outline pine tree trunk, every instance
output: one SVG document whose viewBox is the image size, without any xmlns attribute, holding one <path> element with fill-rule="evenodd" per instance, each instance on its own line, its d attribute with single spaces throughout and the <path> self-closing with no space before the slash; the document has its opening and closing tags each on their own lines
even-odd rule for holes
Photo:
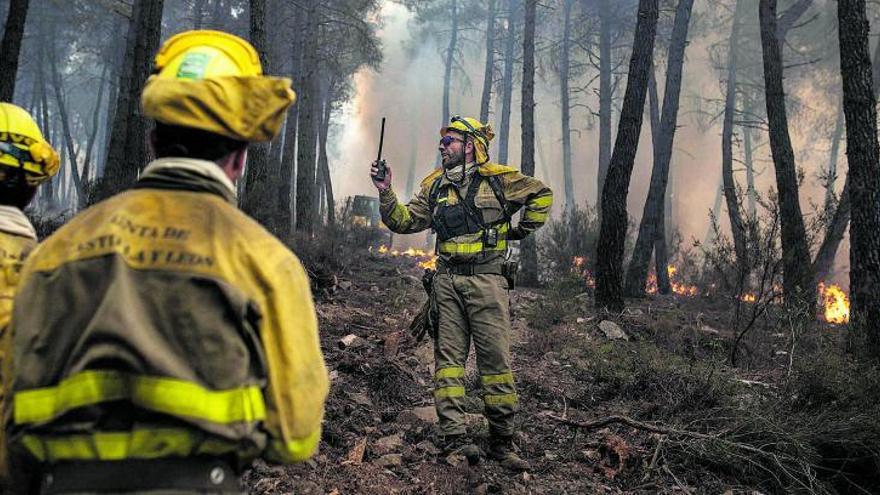
<svg viewBox="0 0 880 495">
<path fill-rule="evenodd" d="M 766 100 L 771 151 L 775 167 L 779 204 L 782 243 L 783 287 L 786 304 L 802 306 L 810 316 L 815 306 L 815 296 L 812 286 L 813 282 L 804 224 L 798 197 L 798 183 L 793 151 L 789 136 L 784 97 L 781 50 L 777 37 L 776 0 L 760 0 L 760 18 Z"/>
<path fill-rule="evenodd" d="M 640 0 L 632 53 L 627 79 L 627 85 L 614 148 L 601 198 L 602 211 L 599 239 L 597 245 L 597 271 L 595 299 L 596 307 L 620 313 L 624 308 L 622 288 L 622 267 L 625 240 L 628 223 L 626 201 L 642 124 L 649 74 L 652 60 L 658 14 L 658 0 Z"/>
<path fill-rule="evenodd" d="M 18 69 L 19 59 L 29 5 L 29 0 L 11 0 L 9 6 L 4 33 L 0 47 L 0 101 L 12 103 Z"/>
<path fill-rule="evenodd" d="M 829 154 L 829 161 L 828 168 L 826 172 L 824 210 L 829 213 L 834 207 L 835 201 L 834 187 L 837 177 L 837 165 L 839 154 L 840 143 L 842 139 L 844 130 L 844 115 L 843 104 L 841 102 L 832 136 L 832 142 Z"/>
<path fill-rule="evenodd" d="M 876 100 L 873 85 L 868 43 L 869 28 L 864 0 L 838 0 L 839 40 L 847 140 L 847 149 L 851 203 L 856 206 L 852 212 L 850 235 L 850 287 L 852 303 L 852 320 L 854 329 L 865 337 L 868 345 L 868 354 L 875 358 L 880 356 L 880 307 L 877 303 L 877 296 L 880 292 L 880 184 L 877 180 L 880 175 L 880 150 L 878 146 Z"/>
<path fill-rule="evenodd" d="M 457 47 L 458 29 L 458 4 L 457 0 L 451 0 L 451 10 L 452 24 L 449 44 L 446 51 L 445 58 L 443 89 L 443 98 L 442 119 L 441 126 L 448 125 L 450 118 L 450 100 L 451 80 L 452 70 L 455 58 L 454 55 Z"/>
<path fill-rule="evenodd" d="M 742 218 L 733 171 L 733 128 L 736 109 L 738 57 L 740 40 L 740 30 L 745 10 L 744 0 L 737 0 L 734 15 L 728 50 L 728 63 L 725 105 L 722 129 L 722 167 L 723 187 L 731 228 L 737 265 L 740 279 L 747 276 L 749 263 L 745 228 L 745 224 Z"/>
<path fill-rule="evenodd" d="M 757 191 L 755 185 L 755 179 L 753 153 L 752 134 L 751 128 L 747 125 L 741 126 L 743 134 L 743 146 L 744 166 L 746 171 L 747 183 L 747 212 L 749 219 L 754 220 L 757 215 Z M 744 99 L 744 113 L 748 115 L 752 113 L 752 99 L 748 97 Z"/>
<path fill-rule="evenodd" d="M 296 164 L 299 111 L 300 103 L 291 106 L 288 112 L 285 128 L 285 134 L 279 173 L 279 187 L 278 222 L 277 229 L 279 237 L 284 238 L 288 237 L 293 226 L 293 214 L 292 207 L 294 200 L 293 174 Z M 301 78 L 304 40 L 303 35 L 305 28 L 302 16 L 298 16 L 292 24 L 290 36 L 292 40 L 291 59 L 291 72 L 294 78 L 294 87 L 298 89 L 298 94 L 302 82 Z"/>
<path fill-rule="evenodd" d="M 496 10 L 496 4 L 497 0 L 489 0 L 487 19 L 486 50 L 486 61 L 484 69 L 484 79 L 481 99 L 480 116 L 480 122 L 485 123 L 488 121 L 492 87 L 495 72 L 494 61 L 495 26 Z"/>
<path fill-rule="evenodd" d="M 100 111 L 106 86 L 110 83 L 107 80 L 109 69 L 108 65 L 104 64 L 99 85 L 94 111 L 92 117 L 92 122 L 91 129 L 88 133 L 86 149 L 81 176 L 82 194 L 78 199 L 78 210 L 87 207 L 91 186 L 92 165 L 94 146 L 98 138 L 100 119 Z"/>
<path fill-rule="evenodd" d="M 332 184 L 332 177 L 330 171 L 327 150 L 327 144 L 331 115 L 332 103 L 328 89 L 324 99 L 323 106 L 319 144 L 319 164 L 324 197 L 326 202 L 328 224 L 332 226 L 336 223 L 335 214 L 335 202 Z"/>
<path fill-rule="evenodd" d="M 146 134 L 147 122 L 140 112 L 140 96 L 150 71 L 152 58 L 158 49 L 164 0 L 138 0 L 134 7 L 128 36 L 126 56 L 116 109 L 105 169 L 105 179 L 96 195 L 96 199 L 104 199 L 128 187 L 136 179 L 138 172 L 147 162 Z"/>
<path fill-rule="evenodd" d="M 269 152 L 270 143 L 253 143 L 249 146 L 245 188 L 242 209 L 269 230 L 277 233 L 276 215 L 278 215 L 276 175 L 272 174 Z M 259 55 L 262 66 L 267 72 L 270 65 L 266 24 L 266 0 L 250 0 L 249 23 L 250 40 Z"/>
<path fill-rule="evenodd" d="M 309 4 L 304 42 L 304 55 L 302 69 L 302 85 L 299 93 L 299 113 L 297 149 L 296 206 L 296 231 L 308 234 L 314 233 L 316 225 L 317 196 L 316 181 L 316 162 L 317 132 L 320 107 L 319 86 L 318 82 L 319 67 L 317 39 L 319 34 L 318 0 L 310 0 Z"/>
<path fill-rule="evenodd" d="M 611 157 L 612 109 L 612 91 L 611 26 L 614 21 L 611 17 L 609 0 L 598 0 L 600 32 L 599 39 L 599 97 L 600 101 L 599 112 L 599 148 L 597 186 L 597 204 L 601 213 L 604 183 L 605 183 Z"/>
<path fill-rule="evenodd" d="M 561 41 L 559 67 L 561 107 L 562 143 L 563 161 L 563 176 L 565 195 L 565 212 L 570 213 L 576 203 L 574 192 L 572 170 L 572 147 L 571 142 L 569 81 L 570 63 L 571 12 L 574 0 L 564 0 L 564 14 L 563 36 Z"/>
<path fill-rule="evenodd" d="M 47 51 L 50 67 L 50 72 L 56 103 L 58 109 L 64 135 L 65 148 L 67 152 L 72 174 L 73 183 L 79 203 L 82 203 L 86 195 L 77 166 L 77 154 L 74 150 L 74 140 L 70 125 L 70 118 L 68 114 L 65 99 L 63 92 L 61 76 L 57 66 L 57 57 L 55 44 L 43 39 L 43 46 L 40 48 Z"/>
<path fill-rule="evenodd" d="M 43 135 L 50 143 L 54 142 L 52 134 L 52 127 L 49 114 L 49 101 L 47 91 L 47 85 L 45 79 L 45 50 L 38 50 L 37 71 L 37 75 L 36 80 L 40 111 L 38 117 Z M 43 194 L 45 199 L 44 204 L 47 210 L 53 210 L 56 205 L 56 187 L 58 183 L 58 176 L 51 179 L 43 186 L 40 189 Z"/>
<path fill-rule="evenodd" d="M 508 14 L 508 24 L 505 37 L 504 71 L 502 85 L 502 103 L 501 118 L 498 137 L 498 162 L 502 164 L 508 163 L 510 120 L 512 102 L 513 80 L 513 72 L 515 61 L 515 47 L 518 1 L 514 0 L 507 0 Z"/>
<path fill-rule="evenodd" d="M 523 44 L 523 61 L 521 111 L 521 129 L 522 133 L 521 144 L 521 170 L 524 175 L 534 176 L 535 170 L 535 145 L 534 112 L 535 108 L 534 89 L 535 65 L 535 24 L 537 0 L 525 0 L 524 11 Z M 538 282 L 537 251 L 535 237 L 532 235 L 521 241 L 521 279 L 524 286 L 536 286 Z"/>
<path fill-rule="evenodd" d="M 652 252 L 657 240 L 664 238 L 664 202 L 676 127 L 685 50 L 689 23 L 693 0 L 680 0 L 675 15 L 673 29 L 668 52 L 668 61 L 660 127 L 654 152 L 654 163 L 648 196 L 645 204 L 635 247 L 626 277 L 625 293 L 633 298 L 643 296 Z M 665 266 L 658 263 L 657 270 L 658 279 L 666 272 Z"/>
<path fill-rule="evenodd" d="M 656 74 L 655 67 L 652 61 L 649 77 L 648 93 L 650 124 L 651 131 L 653 156 L 657 156 L 661 129 L 660 107 L 655 74 Z M 665 268 L 668 263 L 668 256 L 665 236 L 657 235 L 654 243 L 655 259 L 655 272 L 657 277 L 658 291 L 661 294 L 670 294 L 671 288 L 668 272 Z M 659 216 L 657 225 L 658 232 L 665 232 L 665 210 L 663 215 Z"/>
</svg>

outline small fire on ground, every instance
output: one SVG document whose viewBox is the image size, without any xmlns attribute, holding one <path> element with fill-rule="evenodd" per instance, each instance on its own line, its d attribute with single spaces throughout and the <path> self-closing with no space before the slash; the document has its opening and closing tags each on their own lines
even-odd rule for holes
<svg viewBox="0 0 880 495">
<path fill-rule="evenodd" d="M 839 286 L 835 284 L 827 285 L 823 282 L 819 282 L 818 288 L 819 298 L 824 310 L 823 316 L 826 321 L 833 324 L 844 324 L 849 322 L 850 310 L 850 303 L 846 294 Z"/>
<path fill-rule="evenodd" d="M 595 280 L 593 275 L 587 267 L 587 259 L 583 256 L 575 256 L 572 260 L 572 264 L 571 271 L 584 279 L 586 285 L 590 288 L 595 288 Z"/>
<path fill-rule="evenodd" d="M 849 322 L 850 310 L 850 304 L 847 294 L 839 285 L 833 284 L 827 285 L 821 281 L 818 286 L 818 298 L 822 317 L 826 322 L 834 324 L 845 324 Z M 741 294 L 740 300 L 747 303 L 756 303 L 760 297 L 754 292 Z M 768 298 L 774 303 L 781 302 L 782 287 L 774 285 L 773 292 Z"/>
<path fill-rule="evenodd" d="M 418 266 L 425 269 L 436 269 L 437 257 L 433 254 L 424 250 L 411 247 L 403 251 L 390 248 L 385 245 L 380 245 L 376 252 L 381 255 L 396 257 L 407 257 L 419 259 Z M 369 247 L 369 252 L 373 252 L 373 248 Z"/>
<path fill-rule="evenodd" d="M 670 264 L 667 267 L 667 272 L 672 292 L 678 295 L 688 297 L 694 297 L 698 295 L 699 291 L 695 285 L 689 285 L 675 280 L 675 276 L 678 270 L 674 265 Z M 652 270 L 648 276 L 645 289 L 647 294 L 656 294 L 659 292 L 659 288 L 656 273 Z"/>
</svg>

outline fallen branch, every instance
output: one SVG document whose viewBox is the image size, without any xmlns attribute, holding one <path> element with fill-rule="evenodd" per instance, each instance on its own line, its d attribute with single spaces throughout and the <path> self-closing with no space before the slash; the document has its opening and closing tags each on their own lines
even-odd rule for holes
<svg viewBox="0 0 880 495">
<path fill-rule="evenodd" d="M 715 435 L 711 435 L 654 425 L 638 421 L 628 417 L 615 415 L 588 422 L 581 422 L 550 414 L 545 415 L 558 422 L 588 430 L 594 430 L 611 424 L 620 423 L 638 429 L 655 433 L 669 435 L 677 435 L 691 438 L 707 440 L 713 440 L 719 438 Z"/>
</svg>

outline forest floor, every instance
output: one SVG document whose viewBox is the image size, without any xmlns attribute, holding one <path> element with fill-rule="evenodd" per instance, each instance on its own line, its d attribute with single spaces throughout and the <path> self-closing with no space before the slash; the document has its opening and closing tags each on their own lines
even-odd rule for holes
<svg viewBox="0 0 880 495">
<path fill-rule="evenodd" d="M 707 432 L 715 426 L 700 419 L 728 400 L 742 404 L 772 391 L 791 363 L 786 334 L 770 334 L 765 348 L 755 351 L 770 356 L 764 365 L 750 370 L 726 366 L 733 333 L 724 329 L 730 318 L 729 303 L 673 296 L 657 296 L 628 303 L 628 310 L 608 324 L 595 311 L 587 292 L 568 298 L 551 289 L 512 291 L 514 372 L 521 401 L 517 445 L 532 467 L 527 473 L 511 474 L 489 459 L 471 468 L 463 459 L 440 457 L 432 397 L 432 343 L 415 343 L 408 335 L 407 326 L 425 298 L 419 277 L 422 271 L 413 258 L 367 255 L 357 260 L 318 290 L 318 306 L 323 350 L 332 380 L 320 453 L 311 461 L 293 466 L 256 465 L 244 476 L 251 494 L 460 494 L 715 493 L 719 494 L 762 493 L 738 476 L 747 467 L 725 468 L 712 453 L 712 441 L 706 435 L 663 431 L 670 427 Z M 484 446 L 487 434 L 473 354 L 468 365 L 469 431 Z M 562 421 L 586 422 L 617 415 L 635 418 L 641 423 L 631 425 L 614 422 L 599 427 L 581 428 Z M 764 460 L 754 458 L 757 470 Z M 828 325 L 822 332 L 836 331 Z"/>
</svg>

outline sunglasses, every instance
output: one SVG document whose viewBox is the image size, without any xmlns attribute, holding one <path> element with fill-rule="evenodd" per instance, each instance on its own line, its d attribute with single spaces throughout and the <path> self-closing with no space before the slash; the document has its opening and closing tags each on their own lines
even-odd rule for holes
<svg viewBox="0 0 880 495">
<path fill-rule="evenodd" d="M 464 143 L 465 141 L 449 135 L 442 137 L 439 142 L 441 146 L 447 147 L 453 143 L 454 141 L 458 141 Z"/>
</svg>

